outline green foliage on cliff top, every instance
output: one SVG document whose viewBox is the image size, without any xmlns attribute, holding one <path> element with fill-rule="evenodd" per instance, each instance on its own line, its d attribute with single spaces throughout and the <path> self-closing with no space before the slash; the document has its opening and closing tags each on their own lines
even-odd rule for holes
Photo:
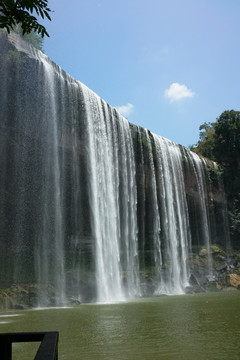
<svg viewBox="0 0 240 360">
<path fill-rule="evenodd" d="M 201 125 L 199 129 L 200 131 L 199 140 L 196 147 L 191 147 L 191 150 L 201 155 L 213 160 L 217 161 L 220 165 L 227 166 L 230 164 L 237 163 L 237 165 L 239 161 L 240 149 L 240 111 L 229 110 L 231 111 L 224 111 L 216 121 L 211 123 L 205 123 Z"/>
<path fill-rule="evenodd" d="M 51 21 L 50 12 L 52 11 L 48 7 L 48 0 L 0 0 L 0 28 L 5 28 L 9 33 L 12 28 L 18 24 L 22 27 L 23 35 L 31 33 L 33 31 L 39 34 L 43 37 L 45 36 L 49 36 L 44 26 L 40 24 L 35 16 L 32 15 L 35 13 L 39 16 L 44 19 L 45 17 Z"/>
<path fill-rule="evenodd" d="M 217 123 L 206 123 L 206 122 L 200 126 L 199 131 L 200 129 L 199 140 L 197 146 L 190 149 L 192 150 L 203 156 L 213 160 L 214 158 L 213 149 L 214 151 L 215 137 L 215 124 Z"/>
</svg>

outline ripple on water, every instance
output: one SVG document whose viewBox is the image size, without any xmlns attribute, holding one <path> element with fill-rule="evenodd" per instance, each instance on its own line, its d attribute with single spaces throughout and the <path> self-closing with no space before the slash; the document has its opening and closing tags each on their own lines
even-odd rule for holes
<svg viewBox="0 0 240 360">
<path fill-rule="evenodd" d="M 0 315 L 0 318 L 5 318 L 14 317 L 21 316 L 24 314 L 3 314 L 5 315 Z"/>
<path fill-rule="evenodd" d="M 17 314 L 18 313 L 14 314 L 1 314 L 0 317 L 0 325 L 3 325 L 8 324 L 14 322 L 10 319 L 17 317 L 22 316 L 22 314 Z"/>
</svg>

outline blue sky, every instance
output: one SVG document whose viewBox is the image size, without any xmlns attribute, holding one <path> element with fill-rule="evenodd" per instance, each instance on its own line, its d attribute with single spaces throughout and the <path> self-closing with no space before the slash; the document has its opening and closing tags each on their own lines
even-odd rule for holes
<svg viewBox="0 0 240 360">
<path fill-rule="evenodd" d="M 72 76 L 86 85 L 111 105 L 115 107 L 131 122 L 144 127 L 175 142 L 188 146 L 198 141 L 200 125 L 205 122 L 213 122 L 225 110 L 240 110 L 240 20 L 240 0 L 96 0 L 48 0 L 49 7 L 53 10 L 52 21 L 42 21 L 50 35 L 45 41 L 44 48 L 46 54 Z"/>
</svg>

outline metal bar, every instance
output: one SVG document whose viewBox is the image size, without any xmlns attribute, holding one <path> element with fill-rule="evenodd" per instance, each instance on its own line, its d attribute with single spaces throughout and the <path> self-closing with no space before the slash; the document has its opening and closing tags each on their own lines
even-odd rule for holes
<svg viewBox="0 0 240 360">
<path fill-rule="evenodd" d="M 49 333 L 45 333 L 43 340 L 40 345 L 35 358 L 34 360 L 58 360 L 58 354 L 57 350 L 58 346 L 58 333 L 56 332 L 47 332 Z"/>
<path fill-rule="evenodd" d="M 41 341 L 40 345 L 34 360 L 58 360 L 58 342 L 59 332 L 27 332 L 23 333 L 4 333 L 0 334 L 0 360 L 12 360 L 12 343 L 17 342 L 37 342 Z"/>
<path fill-rule="evenodd" d="M 45 332 L 21 332 L 19 333 L 1 333 L 0 336 L 0 341 L 9 341 L 13 343 L 14 342 L 29 342 L 42 341 L 45 334 Z"/>
<path fill-rule="evenodd" d="M 13 359 L 12 358 L 12 342 L 10 341 L 4 341 L 0 340 L 0 359 L 9 360 Z"/>
</svg>

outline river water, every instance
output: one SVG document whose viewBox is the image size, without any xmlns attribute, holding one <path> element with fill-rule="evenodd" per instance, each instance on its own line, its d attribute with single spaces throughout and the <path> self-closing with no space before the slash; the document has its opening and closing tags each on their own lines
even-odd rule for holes
<svg viewBox="0 0 240 360">
<path fill-rule="evenodd" d="M 132 302 L 113 304 L 86 304 L 70 308 L 62 308 L 13 311 L 0 312 L 0 332 L 37 331 L 59 331 L 60 335 L 59 344 L 59 359 L 78 360 L 82 359 L 97 360 L 149 360 L 163 359 L 168 360 L 229 360 L 240 359 L 240 291 L 204 294 L 169 296 L 142 299 Z M 13 344 L 13 360 L 33 360 L 38 344 Z"/>
</svg>

